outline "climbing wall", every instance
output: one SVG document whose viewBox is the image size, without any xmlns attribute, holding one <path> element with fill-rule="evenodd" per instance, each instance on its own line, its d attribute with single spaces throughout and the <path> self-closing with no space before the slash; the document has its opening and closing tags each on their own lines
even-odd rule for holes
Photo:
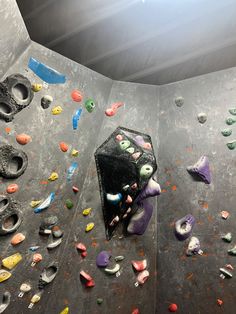
<svg viewBox="0 0 236 314">
<path fill-rule="evenodd" d="M 157 313 L 166 313 L 170 303 L 178 303 L 179 313 L 189 314 L 208 313 L 235 313 L 235 278 L 221 279 L 219 269 L 229 264 L 235 267 L 235 256 L 230 256 L 226 251 L 235 245 L 235 223 L 236 219 L 235 206 L 235 188 L 236 184 L 235 151 L 227 148 L 226 143 L 235 139 L 235 126 L 227 126 L 225 122 L 226 118 L 232 115 L 227 111 L 236 106 L 236 69 L 231 69 L 160 87 L 160 119 L 159 136 L 160 140 L 159 155 L 160 181 L 162 188 L 162 194 L 159 199 L 158 220 L 157 289 Z M 196 220 L 192 235 L 199 238 L 203 255 L 196 255 L 187 257 L 185 253 L 189 239 L 185 241 L 178 241 L 174 234 L 175 221 L 188 214 L 192 214 Z M 202 154 L 208 156 L 212 175 L 212 183 L 208 185 L 202 182 L 194 181 L 185 168 L 192 165 L 199 159 Z M 228 232 L 232 232 L 232 241 L 229 245 L 222 240 L 221 236 Z M 207 114 L 207 121 L 203 124 L 198 123 L 197 116 L 201 111 Z M 227 127 L 232 128 L 232 135 L 228 137 L 222 136 L 221 131 Z M 185 99 L 182 107 L 176 106 L 174 99 L 181 96 Z M 227 220 L 222 219 L 220 211 L 228 211 L 230 214 Z M 217 305 L 217 298 L 224 302 L 222 306 Z M 233 275 L 235 271 L 228 269 Z"/>
<path fill-rule="evenodd" d="M 115 313 L 131 313 L 133 309 L 138 308 L 143 312 L 154 313 L 156 296 L 156 204 L 154 200 L 154 215 L 147 231 L 143 237 L 133 236 L 124 239 L 121 233 L 110 241 L 106 241 L 94 155 L 95 151 L 119 125 L 150 134 L 152 139 L 156 157 L 158 156 L 158 87 L 136 84 L 131 84 L 115 82 L 46 49 L 38 44 L 32 43 L 22 56 L 9 70 L 4 77 L 13 73 L 22 73 L 33 83 L 41 83 L 41 81 L 27 66 L 29 58 L 33 57 L 66 75 L 67 80 L 66 84 L 43 87 L 41 91 L 35 92 L 33 102 L 14 117 L 13 122 L 7 123 L 1 120 L 1 142 L 10 144 L 25 151 L 28 155 L 29 163 L 26 171 L 20 178 L 10 181 L 19 184 L 19 191 L 12 196 L 22 203 L 24 220 L 19 229 L 26 237 L 25 241 L 15 248 L 10 243 L 11 235 L 1 238 L 1 256 L 6 257 L 20 251 L 23 259 L 12 272 L 12 277 L 0 285 L 1 293 L 8 289 L 12 295 L 11 302 L 5 313 L 26 313 L 32 296 L 37 292 L 38 280 L 44 268 L 54 261 L 59 262 L 59 272 L 52 284 L 46 288 L 41 300 L 31 311 L 35 313 L 59 313 L 68 305 L 71 313 L 110 313 L 111 309 Z M 46 246 L 52 241 L 52 237 L 39 236 L 39 226 L 42 219 L 55 214 L 59 219 L 59 226 L 64 233 L 62 244 L 50 252 Z M 113 256 L 122 255 L 126 258 L 121 263 L 120 276 L 108 275 L 96 267 L 96 256 L 102 250 L 108 250 Z M 140 260 L 147 258 L 150 277 L 143 287 L 135 287 L 136 275 L 131 264 L 131 260 Z M 80 104 L 72 101 L 70 94 L 73 89 L 81 90 L 85 98 L 93 98 L 97 108 L 89 114 L 84 107 L 84 101 Z M 31 200 L 45 199 L 51 192 L 55 192 L 55 200 L 48 209 L 36 215 L 30 205 Z M 95 288 L 84 288 L 79 275 L 81 270 L 88 272 L 95 280 Z M 108 117 L 103 113 L 111 104 L 120 100 L 125 103 L 114 117 Z M 41 247 L 36 251 L 43 255 L 43 260 L 32 269 L 31 265 L 33 254 L 28 248 L 36 245 Z M 31 292 L 25 295 L 22 299 L 17 297 L 20 285 L 26 280 L 30 280 L 33 288 Z M 31 136 L 32 140 L 29 144 L 20 147 L 15 138 L 19 133 L 25 133 Z M 77 131 L 72 129 L 72 116 L 79 107 L 83 108 Z M 41 106 L 41 98 L 46 94 L 51 95 L 54 100 L 50 107 L 44 110 Z M 73 176 L 71 184 L 66 178 L 68 169 L 74 160 L 79 164 Z M 75 247 L 79 241 L 87 246 L 87 255 L 84 259 Z M 59 144 L 62 140 L 70 146 L 68 152 L 64 153 L 60 150 Z M 59 115 L 52 115 L 51 109 L 59 104 L 63 110 Z M 53 171 L 59 174 L 58 180 L 51 182 L 47 179 Z M 4 194 L 10 180 L 2 179 L 2 193 Z M 86 225 L 91 222 L 96 225 L 90 233 L 85 232 Z M 65 202 L 69 198 L 74 204 L 73 209 L 66 209 Z M 84 208 L 92 208 L 91 214 L 85 218 L 82 214 Z M 79 153 L 78 157 L 71 156 L 72 149 L 77 149 Z M 79 187 L 79 192 L 73 193 L 72 186 Z M 101 306 L 96 303 L 98 298 L 103 298 Z"/>
</svg>

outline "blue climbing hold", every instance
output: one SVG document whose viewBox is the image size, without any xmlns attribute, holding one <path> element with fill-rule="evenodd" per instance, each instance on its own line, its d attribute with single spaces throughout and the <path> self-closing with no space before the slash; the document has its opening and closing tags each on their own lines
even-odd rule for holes
<svg viewBox="0 0 236 314">
<path fill-rule="evenodd" d="M 50 67 L 31 57 L 29 60 L 28 65 L 29 68 L 40 78 L 45 82 L 49 84 L 62 84 L 66 82 L 66 78 L 65 75 L 62 74 Z"/>
<path fill-rule="evenodd" d="M 81 108 L 77 110 L 75 114 L 72 119 L 73 128 L 75 131 L 78 127 L 78 122 L 82 113 L 82 108 Z"/>
</svg>

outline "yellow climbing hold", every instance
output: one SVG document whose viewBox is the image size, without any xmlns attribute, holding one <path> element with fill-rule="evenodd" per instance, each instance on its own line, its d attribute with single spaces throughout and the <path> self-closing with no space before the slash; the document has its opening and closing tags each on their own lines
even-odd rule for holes
<svg viewBox="0 0 236 314">
<path fill-rule="evenodd" d="M 5 270 L 1 269 L 0 272 L 0 282 L 2 282 L 10 278 L 11 277 L 11 273 Z"/>
<path fill-rule="evenodd" d="M 41 85 L 43 84 L 32 84 L 32 90 L 35 92 L 37 92 L 41 90 L 43 86 Z"/>
<path fill-rule="evenodd" d="M 62 111 L 62 107 L 61 106 L 57 106 L 52 108 L 52 113 L 53 115 L 57 115 L 61 113 Z"/>
<path fill-rule="evenodd" d="M 33 296 L 30 301 L 30 302 L 34 304 L 40 301 L 41 297 L 39 294 L 37 294 L 33 295 Z"/>
<path fill-rule="evenodd" d="M 20 253 L 16 253 L 2 260 L 2 265 L 6 268 L 10 270 L 14 268 L 22 259 L 22 257 Z"/>
<path fill-rule="evenodd" d="M 43 200 L 34 200 L 30 202 L 30 206 L 33 208 L 40 204 L 42 201 Z"/>
<path fill-rule="evenodd" d="M 71 155 L 75 157 L 77 157 L 79 152 L 78 150 L 74 149 L 72 149 Z"/>
<path fill-rule="evenodd" d="M 66 307 L 65 309 L 60 312 L 60 314 L 68 314 L 69 312 L 69 307 Z"/>
<path fill-rule="evenodd" d="M 49 178 L 47 179 L 50 181 L 54 181 L 58 179 L 58 174 L 56 172 L 52 172 Z"/>
<path fill-rule="evenodd" d="M 85 231 L 87 232 L 91 231 L 94 227 L 95 224 L 94 223 L 91 223 L 87 224 Z"/>
<path fill-rule="evenodd" d="M 83 210 L 83 215 L 85 216 L 89 215 L 92 209 L 93 208 L 87 208 Z"/>
</svg>

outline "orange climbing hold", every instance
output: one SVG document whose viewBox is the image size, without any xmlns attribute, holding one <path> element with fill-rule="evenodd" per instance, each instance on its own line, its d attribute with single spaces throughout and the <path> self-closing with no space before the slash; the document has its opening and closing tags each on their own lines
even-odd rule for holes
<svg viewBox="0 0 236 314">
<path fill-rule="evenodd" d="M 77 90 L 73 90 L 71 93 L 71 97 L 73 101 L 77 102 L 81 102 L 83 98 L 83 96 L 81 92 Z"/>
<path fill-rule="evenodd" d="M 5 129 L 6 133 L 10 133 L 11 132 L 11 128 L 7 127 Z"/>
<path fill-rule="evenodd" d="M 25 236 L 21 233 L 17 233 L 11 240 L 11 244 L 14 246 L 24 241 L 25 240 Z"/>
<path fill-rule="evenodd" d="M 64 142 L 60 142 L 60 144 L 59 145 L 62 152 L 67 152 L 69 148 L 69 146 Z"/>
<path fill-rule="evenodd" d="M 19 190 L 19 186 L 16 184 L 10 184 L 7 188 L 7 190 L 6 190 L 8 194 L 11 194 L 17 192 Z"/>
<path fill-rule="evenodd" d="M 21 134 L 16 135 L 16 140 L 19 144 L 24 145 L 28 144 L 31 140 L 31 137 L 28 135 L 23 133 Z"/>
</svg>

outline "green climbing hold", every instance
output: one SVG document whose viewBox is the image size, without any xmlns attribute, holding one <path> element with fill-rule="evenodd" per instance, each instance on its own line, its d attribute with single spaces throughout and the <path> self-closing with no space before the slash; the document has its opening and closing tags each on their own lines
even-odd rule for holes
<svg viewBox="0 0 236 314">
<path fill-rule="evenodd" d="M 229 142 L 226 144 L 229 149 L 232 150 L 236 148 L 236 140 L 232 140 L 234 141 Z"/>
<path fill-rule="evenodd" d="M 69 199 L 67 199 L 65 203 L 67 208 L 70 209 L 74 208 L 73 207 L 73 202 Z"/>
<path fill-rule="evenodd" d="M 133 147 L 130 147 L 125 150 L 131 154 L 133 154 L 135 150 Z"/>
<path fill-rule="evenodd" d="M 222 135 L 226 137 L 231 135 L 232 133 L 232 129 L 227 128 L 225 129 L 224 129 L 221 131 Z"/>
<path fill-rule="evenodd" d="M 231 125 L 235 123 L 236 122 L 236 118 L 234 118 L 228 117 L 226 120 L 226 124 Z"/>
<path fill-rule="evenodd" d="M 151 176 L 153 172 L 153 167 L 151 165 L 147 164 L 146 164 L 142 166 L 140 170 L 140 176 L 143 178 L 147 178 L 151 177 Z"/>
<path fill-rule="evenodd" d="M 126 140 L 124 140 L 119 143 L 120 147 L 122 150 L 126 150 L 130 145 L 130 141 Z"/>
<path fill-rule="evenodd" d="M 225 241 L 226 242 L 230 243 L 232 240 L 232 235 L 230 232 L 226 234 L 221 237 L 221 239 Z"/>
<path fill-rule="evenodd" d="M 101 298 L 97 298 L 97 304 L 101 305 L 103 303 L 103 299 Z"/>
<path fill-rule="evenodd" d="M 231 108 L 230 110 L 229 108 L 229 113 L 233 115 L 236 115 L 236 108 Z"/>
<path fill-rule="evenodd" d="M 94 109 L 95 107 L 95 104 L 93 100 L 94 99 L 88 99 L 87 101 L 86 99 L 85 106 L 85 107 L 90 114 Z"/>
</svg>

